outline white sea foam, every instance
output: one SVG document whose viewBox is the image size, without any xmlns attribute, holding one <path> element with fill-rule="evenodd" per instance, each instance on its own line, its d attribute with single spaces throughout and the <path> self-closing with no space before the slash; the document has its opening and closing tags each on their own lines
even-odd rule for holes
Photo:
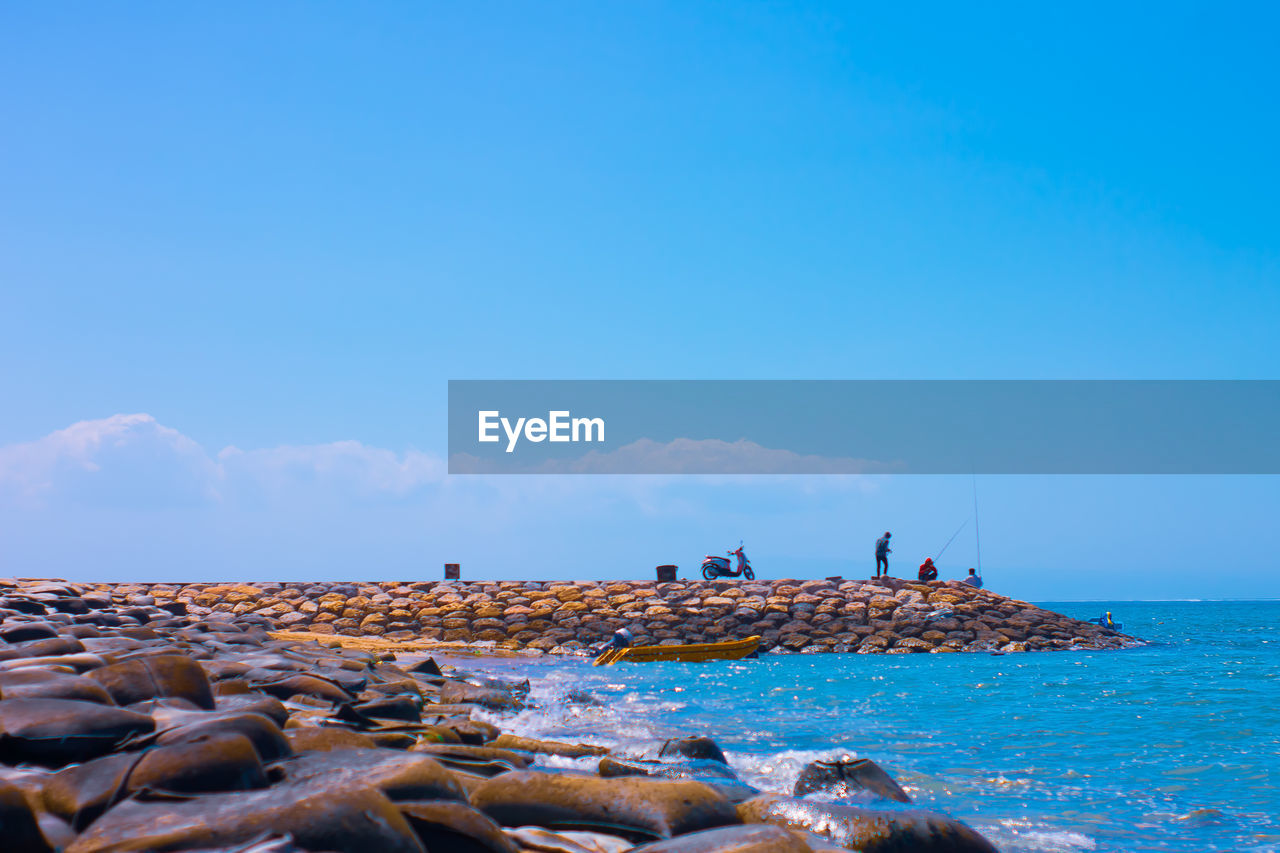
<svg viewBox="0 0 1280 853">
<path fill-rule="evenodd" d="M 814 761 L 830 760 L 841 755 L 840 751 L 826 750 L 785 750 L 767 754 L 726 753 L 730 764 L 744 782 L 764 791 L 789 794 L 793 791 L 796 782 L 805 766 Z"/>
</svg>

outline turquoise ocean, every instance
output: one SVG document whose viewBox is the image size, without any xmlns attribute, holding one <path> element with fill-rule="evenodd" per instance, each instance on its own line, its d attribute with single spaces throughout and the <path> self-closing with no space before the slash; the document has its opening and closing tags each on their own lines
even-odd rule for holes
<svg viewBox="0 0 1280 853">
<path fill-rule="evenodd" d="M 505 725 L 525 734 L 606 744 L 649 755 L 665 737 L 708 733 L 722 746 L 743 780 L 762 789 L 788 793 L 806 762 L 846 754 L 876 760 L 901 782 L 919 806 L 946 811 L 984 832 L 1004 853 L 1062 851 L 1280 851 L 1280 602 L 1043 602 L 1043 606 L 1085 619 L 1110 609 L 1128 632 L 1150 643 L 1125 651 L 932 655 L 767 655 L 757 660 L 695 664 L 667 663 L 593 668 L 583 659 L 488 660 L 470 667 L 497 675 L 526 674 L 534 679 L 533 706 Z"/>
</svg>

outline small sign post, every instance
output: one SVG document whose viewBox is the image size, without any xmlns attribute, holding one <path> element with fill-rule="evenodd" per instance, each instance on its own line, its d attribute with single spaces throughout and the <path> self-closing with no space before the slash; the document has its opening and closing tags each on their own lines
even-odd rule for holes
<svg viewBox="0 0 1280 853">
<path fill-rule="evenodd" d="M 460 580 L 460 564 L 456 563 L 446 563 L 444 566 L 444 580 Z"/>
</svg>

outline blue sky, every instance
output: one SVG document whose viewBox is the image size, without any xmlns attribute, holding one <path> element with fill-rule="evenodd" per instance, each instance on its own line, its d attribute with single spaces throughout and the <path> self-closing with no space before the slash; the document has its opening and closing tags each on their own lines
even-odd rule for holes
<svg viewBox="0 0 1280 853">
<path fill-rule="evenodd" d="M 877 530 L 892 526 L 912 567 L 967 514 L 969 484 L 936 477 L 867 482 L 601 480 L 587 484 L 444 478 L 445 382 L 451 378 L 1276 378 L 1280 311 L 1277 19 L 1271 6 L 1204 4 L 851 8 L 790 4 L 189 4 L 9 4 L 0 11 L 0 151 L 0 500 L 0 572 L 90 576 L 434 576 L 446 558 L 490 575 L 630 575 L 745 540 L 763 574 L 862 573 Z M 1011 478 L 983 483 L 984 562 L 1017 595 L 1037 597 L 1274 597 L 1280 491 L 1274 478 Z"/>
</svg>

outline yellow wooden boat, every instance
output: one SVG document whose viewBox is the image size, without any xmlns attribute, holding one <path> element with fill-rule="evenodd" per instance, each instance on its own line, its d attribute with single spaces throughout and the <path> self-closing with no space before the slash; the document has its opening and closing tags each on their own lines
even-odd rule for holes
<svg viewBox="0 0 1280 853">
<path fill-rule="evenodd" d="M 661 646 L 639 646 L 609 649 L 602 653 L 594 662 L 594 666 L 611 665 L 620 662 L 654 662 L 661 661 L 698 662 L 714 660 L 738 660 L 749 656 L 757 650 L 761 637 L 757 635 L 735 640 L 714 643 Z"/>
</svg>

